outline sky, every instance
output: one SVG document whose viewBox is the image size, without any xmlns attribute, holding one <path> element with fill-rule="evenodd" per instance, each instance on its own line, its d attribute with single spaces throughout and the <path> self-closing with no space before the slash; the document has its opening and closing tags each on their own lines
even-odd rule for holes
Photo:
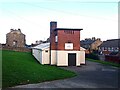
<svg viewBox="0 0 120 90">
<path fill-rule="evenodd" d="M 60 28 L 83 28 L 83 29 L 80 34 L 81 34 L 80 39 L 82 40 L 86 38 L 93 38 L 91 37 L 101 38 L 102 41 L 109 39 L 117 39 L 118 37 L 118 0 L 70 0 L 1 0 L 0 3 L 0 31 L 1 29 L 0 36 L 0 43 L 6 43 L 6 34 L 11 31 L 10 30 L 11 28 L 16 29 L 20 28 L 23 34 L 24 33 L 26 36 L 26 43 L 28 44 L 35 43 L 36 40 L 46 40 L 50 35 L 49 36 L 50 30 L 50 22 L 53 21 L 57 21 L 57 27 Z"/>
</svg>

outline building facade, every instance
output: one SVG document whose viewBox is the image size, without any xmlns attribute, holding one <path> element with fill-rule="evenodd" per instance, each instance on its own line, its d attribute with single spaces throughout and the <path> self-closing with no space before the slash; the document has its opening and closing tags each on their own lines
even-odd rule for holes
<svg viewBox="0 0 120 90">
<path fill-rule="evenodd" d="M 57 22 L 50 22 L 50 61 L 52 65 L 56 65 L 57 63 L 57 66 L 70 66 L 68 65 L 79 66 L 80 64 L 80 42 L 79 44 L 80 40 L 80 31 L 83 29 L 78 29 L 62 28 L 57 28 Z"/>
<path fill-rule="evenodd" d="M 42 64 L 50 64 L 50 43 L 43 43 L 41 44 L 36 46 L 32 48 L 32 55 Z"/>
<path fill-rule="evenodd" d="M 97 39 L 91 44 L 90 49 L 91 50 L 98 50 L 100 45 L 102 44 L 102 41 L 99 39 Z"/>
<path fill-rule="evenodd" d="M 20 29 L 16 30 L 15 28 L 15 30 L 13 29 L 12 28 L 10 32 L 6 34 L 6 46 L 11 47 L 25 47 L 26 42 L 25 37 L 25 36 L 21 31 Z"/>
<path fill-rule="evenodd" d="M 113 39 L 105 41 L 99 46 L 99 52 L 104 55 L 116 54 L 119 53 L 120 48 L 120 44 L 118 43 L 120 43 L 120 39 Z"/>
<path fill-rule="evenodd" d="M 49 38 L 50 42 L 48 43 L 43 43 L 35 47 L 33 47 L 32 52 L 34 57 L 42 64 L 47 64 L 61 66 L 80 66 L 80 64 L 85 64 L 85 49 L 81 47 L 80 46 L 80 31 L 83 29 L 79 29 L 63 28 L 57 28 L 57 22 L 50 22 L 50 40 Z"/>
</svg>

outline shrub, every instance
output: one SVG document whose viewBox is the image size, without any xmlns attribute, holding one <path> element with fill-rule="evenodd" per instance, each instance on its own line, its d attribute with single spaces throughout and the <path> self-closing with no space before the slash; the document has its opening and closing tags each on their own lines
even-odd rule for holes
<svg viewBox="0 0 120 90">
<path fill-rule="evenodd" d="M 91 53 L 90 54 L 86 54 L 86 58 L 95 59 L 95 60 L 99 60 L 99 58 L 97 54 Z"/>
</svg>

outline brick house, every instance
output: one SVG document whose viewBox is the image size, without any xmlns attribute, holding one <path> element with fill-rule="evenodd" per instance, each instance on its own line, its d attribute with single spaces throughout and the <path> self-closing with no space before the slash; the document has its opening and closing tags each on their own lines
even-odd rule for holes
<svg viewBox="0 0 120 90">
<path fill-rule="evenodd" d="M 112 39 L 110 40 L 104 41 L 99 47 L 100 56 L 104 57 L 104 60 L 107 61 L 113 62 L 116 63 L 120 63 L 120 39 Z"/>
<path fill-rule="evenodd" d="M 6 34 L 6 46 L 11 47 L 25 47 L 26 39 L 25 41 L 25 36 L 21 31 L 20 29 L 16 30 L 15 28 L 15 30 L 13 29 L 12 28 L 10 32 Z"/>
<path fill-rule="evenodd" d="M 99 52 L 101 52 L 101 54 L 108 55 L 115 53 L 113 54 L 117 53 L 116 54 L 119 52 L 120 44 L 119 46 L 120 39 L 109 39 L 111 40 L 103 41 L 103 42 L 99 47 Z"/>
<path fill-rule="evenodd" d="M 42 44 L 38 46 L 34 47 L 33 51 L 33 55 L 36 57 L 40 57 L 35 54 L 39 52 L 38 51 L 39 48 L 39 51 L 40 49 L 39 54 L 40 52 L 42 57 L 41 59 L 43 58 L 46 57 L 50 57 L 48 58 L 49 62 L 47 60 L 47 64 L 55 65 L 60 66 L 80 66 L 80 64 L 85 64 L 85 49 L 81 47 L 80 46 L 80 31 L 83 29 L 79 29 L 65 28 L 57 28 L 57 22 L 50 22 L 50 43 L 46 44 L 44 42 L 44 45 Z M 45 64 L 46 64 L 44 59 L 42 60 L 40 60 L 39 58 L 40 63 Z M 41 53 L 44 53 L 45 52 L 50 54 L 43 54 Z M 34 51 L 37 50 L 37 52 Z M 45 63 L 42 63 L 43 62 Z"/>
</svg>

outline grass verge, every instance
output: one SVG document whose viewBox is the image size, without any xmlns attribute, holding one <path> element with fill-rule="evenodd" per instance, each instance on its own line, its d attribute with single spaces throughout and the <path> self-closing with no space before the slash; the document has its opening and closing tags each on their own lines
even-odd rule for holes
<svg viewBox="0 0 120 90">
<path fill-rule="evenodd" d="M 87 60 L 100 63 L 106 65 L 108 65 L 116 67 L 120 67 L 120 64 L 118 64 L 110 62 L 105 61 L 97 60 L 86 58 L 86 60 Z"/>
<path fill-rule="evenodd" d="M 31 54 L 32 53 L 21 52 L 11 51 L 3 50 L 2 53 L 2 72 L 3 70 L 2 75 L 2 88 L 3 88 L 19 85 L 33 83 L 37 83 L 47 81 L 56 80 L 60 79 L 69 78 L 77 75 L 73 72 L 66 70 L 64 70 L 55 66 L 45 65 L 43 65 L 39 64 Z"/>
</svg>

